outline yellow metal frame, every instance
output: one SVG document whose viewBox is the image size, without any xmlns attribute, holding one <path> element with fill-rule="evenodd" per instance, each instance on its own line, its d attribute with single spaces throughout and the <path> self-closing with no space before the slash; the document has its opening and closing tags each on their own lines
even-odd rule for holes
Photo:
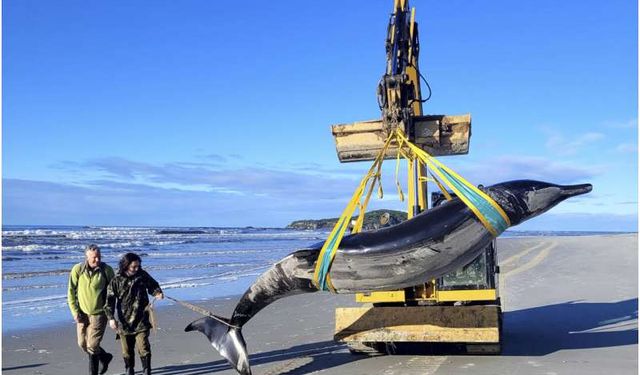
<svg viewBox="0 0 640 375">
<path fill-rule="evenodd" d="M 498 299 L 497 289 L 479 289 L 477 290 L 450 290 L 442 291 L 436 290 L 434 294 L 430 297 L 424 298 L 416 298 L 411 300 L 421 300 L 439 302 L 476 301 L 494 301 Z M 363 303 L 379 303 L 402 302 L 408 301 L 405 290 L 398 290 L 394 291 L 384 291 L 365 293 L 356 293 L 356 302 Z"/>
<path fill-rule="evenodd" d="M 496 289 L 484 289 L 482 290 L 460 290 L 440 291 L 436 291 L 436 300 L 440 302 L 473 301 L 493 301 L 497 300 L 497 293 Z"/>
<path fill-rule="evenodd" d="M 478 344 L 500 344 L 500 306 L 466 306 L 462 308 L 457 306 L 437 306 L 359 307 L 337 308 L 334 335 L 334 340 L 347 343 L 424 342 L 440 342 Z"/>
<path fill-rule="evenodd" d="M 391 302 L 405 302 L 406 298 L 405 291 L 403 290 L 398 290 L 396 291 L 386 291 L 366 293 L 356 293 L 356 302 L 363 303 Z"/>
</svg>

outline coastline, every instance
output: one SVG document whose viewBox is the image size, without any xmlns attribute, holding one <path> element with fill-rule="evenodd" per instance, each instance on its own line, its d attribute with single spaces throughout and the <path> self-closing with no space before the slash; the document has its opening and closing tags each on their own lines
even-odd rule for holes
<svg viewBox="0 0 640 375">
<path fill-rule="evenodd" d="M 504 352 L 502 356 L 391 356 L 369 357 L 351 355 L 344 345 L 333 341 L 334 307 L 357 306 L 352 295 L 333 295 L 326 293 L 305 294 L 282 299 L 268 306 L 243 328 L 254 374 L 302 374 L 318 371 L 328 374 L 433 374 L 468 373 L 473 367 L 474 375 L 519 373 L 524 374 L 550 373 L 597 374 L 607 371 L 618 374 L 636 373 L 637 365 L 637 281 L 638 241 L 635 233 L 567 237 L 510 237 L 498 239 L 501 296 L 504 310 Z M 155 306 L 159 329 L 150 336 L 154 373 L 165 375 L 192 375 L 210 373 L 235 374 L 200 333 L 183 331 L 186 325 L 201 315 L 165 299 Z M 21 330 L 3 336 L 2 372 L 8 374 L 38 374 L 59 375 L 84 371 L 87 357 L 75 345 L 75 327 L 69 318 L 68 322 L 44 328 Z M 224 316 L 229 317 L 240 295 L 190 302 Z M 107 374 L 122 374 L 123 368 L 119 345 L 112 330 L 108 330 L 102 343 L 105 349 L 115 355 Z"/>
</svg>

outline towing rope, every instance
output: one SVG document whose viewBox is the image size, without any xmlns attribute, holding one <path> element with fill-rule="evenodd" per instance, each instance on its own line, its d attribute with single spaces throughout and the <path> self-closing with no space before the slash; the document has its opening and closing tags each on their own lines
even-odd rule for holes
<svg viewBox="0 0 640 375">
<path fill-rule="evenodd" d="M 231 324 L 225 320 L 217 316 L 210 311 L 198 306 L 182 301 L 176 299 L 165 295 L 165 299 L 166 298 L 179 304 L 191 310 L 203 315 L 211 318 L 231 328 L 241 329 L 239 328 L 241 327 Z"/>
<path fill-rule="evenodd" d="M 390 144 L 395 141 L 397 148 L 396 183 L 399 195 L 403 196 L 397 177 L 399 161 L 401 156 L 412 162 L 422 163 L 430 168 L 432 178 L 448 200 L 453 199 L 444 186 L 450 188 L 476 216 L 487 230 L 495 237 L 505 231 L 511 224 L 509 219 L 505 212 L 492 198 L 429 154 L 409 141 L 402 130 L 398 128 L 390 133 L 368 172 L 363 178 L 322 246 L 314 272 L 313 283 L 320 290 L 328 290 L 335 293 L 335 289 L 331 283 L 329 271 L 337 250 L 357 207 L 360 209 L 359 214 L 351 232 L 356 233 L 361 230 L 367 205 L 372 192 L 377 182 L 381 193 L 381 177 L 380 170 Z M 361 199 L 369 182 L 369 188 L 365 200 L 362 204 Z"/>
</svg>

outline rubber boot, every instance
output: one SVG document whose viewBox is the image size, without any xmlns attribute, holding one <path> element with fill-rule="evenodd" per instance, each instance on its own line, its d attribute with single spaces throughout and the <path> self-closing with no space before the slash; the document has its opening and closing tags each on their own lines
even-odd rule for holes
<svg viewBox="0 0 640 375">
<path fill-rule="evenodd" d="M 141 358 L 142 365 L 143 369 L 142 374 L 145 375 L 151 375 L 151 356 L 149 353 L 149 355 L 142 357 Z"/>
<path fill-rule="evenodd" d="M 113 358 L 113 355 L 105 351 L 100 346 L 99 350 L 100 350 L 99 354 L 100 368 L 99 374 L 101 375 L 105 374 L 108 370 L 109 363 L 110 363 Z"/>
<path fill-rule="evenodd" d="M 125 375 L 134 375 L 135 369 L 134 371 L 135 359 L 134 357 L 127 357 L 129 358 L 124 358 L 125 368 Z"/>
<path fill-rule="evenodd" d="M 89 354 L 89 374 L 92 375 L 98 375 L 99 363 L 99 355 L 97 354 Z"/>
</svg>

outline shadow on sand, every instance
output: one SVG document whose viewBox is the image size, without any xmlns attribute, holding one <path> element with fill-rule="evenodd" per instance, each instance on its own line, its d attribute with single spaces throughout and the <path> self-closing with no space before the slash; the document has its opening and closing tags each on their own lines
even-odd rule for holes
<svg viewBox="0 0 640 375">
<path fill-rule="evenodd" d="M 3 367 L 2 370 L 3 371 L 22 370 L 20 369 L 34 368 L 43 366 L 49 364 L 47 363 L 39 363 L 37 364 L 32 364 L 19 366 L 9 367 Z"/>
<path fill-rule="evenodd" d="M 507 312 L 503 313 L 502 356 L 544 356 L 560 350 L 601 348 L 638 344 L 638 298 L 618 302 L 596 303 L 574 301 Z M 467 355 L 464 345 L 456 344 L 408 345 L 398 345 L 396 349 L 405 354 L 439 355 Z"/>
<path fill-rule="evenodd" d="M 543 356 L 560 350 L 598 348 L 638 344 L 638 298 L 623 301 L 607 303 L 568 302 L 507 312 L 504 313 L 503 340 L 503 356 Z M 297 375 L 330 368 L 368 358 L 363 355 L 354 355 L 348 352 L 345 345 L 330 341 L 325 341 L 291 347 L 287 349 L 260 353 L 250 356 L 250 365 L 255 366 L 278 362 L 272 366 L 264 369 L 259 373 Z M 154 373 L 160 375 L 199 375 L 228 370 L 234 372 L 224 359 L 200 364 L 172 365 L 154 369 Z M 454 345 L 418 345 L 398 346 L 399 354 L 446 355 L 460 355 L 465 354 Z"/>
<path fill-rule="evenodd" d="M 559 350 L 597 348 L 638 344 L 638 298 L 618 302 L 598 303 L 574 301 L 508 312 L 504 313 L 503 338 L 503 355 L 522 356 L 540 356 L 555 352 Z"/>
<path fill-rule="evenodd" d="M 291 375 L 306 374 L 314 371 L 326 369 L 363 359 L 368 357 L 350 354 L 345 345 L 330 341 L 325 341 L 291 347 L 287 349 L 258 353 L 250 356 L 250 363 L 253 368 L 260 365 L 278 362 L 271 367 L 267 367 L 254 373 L 284 374 Z M 165 366 L 152 370 L 155 375 L 199 375 L 228 370 L 235 373 L 224 359 L 207 363 Z"/>
</svg>

